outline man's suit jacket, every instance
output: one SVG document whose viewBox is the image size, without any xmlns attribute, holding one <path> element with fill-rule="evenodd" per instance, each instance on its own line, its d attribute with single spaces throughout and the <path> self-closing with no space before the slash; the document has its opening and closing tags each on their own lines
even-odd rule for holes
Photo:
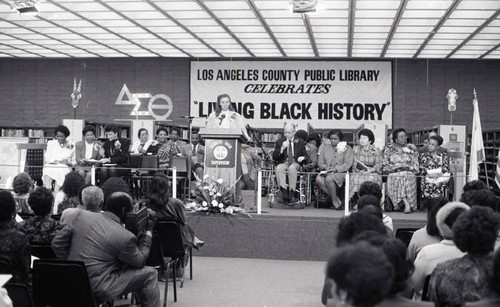
<svg viewBox="0 0 500 307">
<path fill-rule="evenodd" d="M 110 163 L 115 163 L 123 166 L 127 166 L 128 162 L 128 155 L 130 144 L 130 140 L 125 138 L 120 138 L 116 139 L 121 143 L 121 149 L 115 149 L 115 145 L 116 140 L 112 141 L 106 140 L 103 145 L 105 152 L 105 157 L 110 158 Z"/>
<path fill-rule="evenodd" d="M 283 143 L 286 139 L 286 137 L 281 137 L 283 138 L 278 139 L 276 143 L 272 158 L 278 164 L 284 163 L 287 162 L 288 152 L 288 148 L 283 151 L 283 153 L 279 152 L 281 151 L 281 147 Z M 297 158 L 302 156 L 306 157 L 307 154 L 305 145 L 305 141 L 299 138 L 294 137 L 293 139 L 294 161 L 298 163 Z"/>
<path fill-rule="evenodd" d="M 199 164 L 203 165 L 204 159 L 204 146 L 200 144 L 197 145 L 196 156 L 196 163 L 193 164 Z M 194 160 L 192 159 L 193 155 L 192 148 L 192 144 L 187 144 L 183 146 L 183 148 L 185 153 L 190 159 L 193 163 Z"/>
<path fill-rule="evenodd" d="M 78 214 L 73 221 L 58 232 L 52 242 L 52 248 L 58 258 L 81 261 L 85 263 L 93 292 L 96 293 L 96 297 L 106 297 L 107 293 L 113 293 L 115 288 L 121 288 L 132 280 L 133 274 L 126 274 L 127 271 L 144 267 L 150 251 L 152 240 L 150 236 L 143 236 L 139 242 L 135 235 L 122 226 L 118 217 L 110 212 L 96 213 L 78 209 Z"/>
<path fill-rule="evenodd" d="M 87 144 L 85 140 L 81 140 L 75 144 L 75 150 L 76 160 L 77 164 L 81 164 L 81 160 L 85 159 L 86 148 Z M 102 158 L 100 155 L 99 150 L 102 146 L 103 145 L 99 142 L 97 141 L 92 144 L 92 146 L 93 146 L 91 159 L 95 159 L 98 160 Z M 95 145 L 98 144 L 98 146 Z"/>
</svg>

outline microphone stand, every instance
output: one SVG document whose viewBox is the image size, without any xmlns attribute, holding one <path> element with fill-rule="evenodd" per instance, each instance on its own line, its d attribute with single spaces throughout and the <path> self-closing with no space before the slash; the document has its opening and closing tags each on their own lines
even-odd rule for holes
<svg viewBox="0 0 500 307">
<path fill-rule="evenodd" d="M 263 146 L 263 142 L 257 137 L 256 132 L 254 129 L 246 129 L 249 130 L 252 137 L 255 141 L 257 146 L 262 150 L 264 161 L 274 164 L 275 164 L 273 160 L 265 150 Z"/>
</svg>

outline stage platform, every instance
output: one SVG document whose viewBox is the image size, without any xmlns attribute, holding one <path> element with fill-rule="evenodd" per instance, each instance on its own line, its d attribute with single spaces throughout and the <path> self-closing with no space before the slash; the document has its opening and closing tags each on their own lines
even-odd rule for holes
<svg viewBox="0 0 500 307">
<path fill-rule="evenodd" d="M 249 217 L 240 214 L 235 216 L 209 215 L 202 213 L 189 213 L 187 217 L 187 223 L 192 227 L 199 238 L 205 241 L 205 245 L 198 251 L 194 251 L 194 255 L 205 256 L 292 260 L 326 261 L 335 245 L 335 239 L 340 219 L 344 216 L 344 212 L 331 209 L 319 209 L 312 207 L 306 207 L 302 209 L 287 209 L 269 208 L 266 198 L 262 198 L 263 211 L 261 215 L 251 213 Z M 393 219 L 394 229 L 406 227 L 423 227 L 426 222 L 426 212 L 416 212 L 409 214 L 405 214 L 397 212 L 386 213 Z"/>
</svg>

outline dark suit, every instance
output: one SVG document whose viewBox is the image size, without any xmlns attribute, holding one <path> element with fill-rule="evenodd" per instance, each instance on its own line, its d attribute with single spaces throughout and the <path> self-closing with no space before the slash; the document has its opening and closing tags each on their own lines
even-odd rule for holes
<svg viewBox="0 0 500 307">
<path fill-rule="evenodd" d="M 83 261 L 86 266 L 92 289 L 96 299 L 100 302 L 114 299 L 119 296 L 131 292 L 136 292 L 139 296 L 142 306 L 159 306 L 160 298 L 156 270 L 150 267 L 144 267 L 150 251 L 152 240 L 150 236 L 143 236 L 139 242 L 135 236 L 121 225 L 118 217 L 110 212 L 96 213 L 78 209 L 78 215 L 73 222 L 59 231 L 52 242 L 52 247 L 57 257 L 70 260 Z"/>
<path fill-rule="evenodd" d="M 307 155 L 305 144 L 305 141 L 299 138 L 294 137 L 292 142 L 293 144 L 292 151 L 293 149 L 293 158 L 294 162 L 288 166 L 287 158 L 288 160 L 288 148 L 281 152 L 281 148 L 287 137 L 281 137 L 276 143 L 274 151 L 272 157 L 277 165 L 276 170 L 276 174 L 278 185 L 284 189 L 287 189 L 286 179 L 288 173 L 288 178 L 289 186 L 292 190 L 296 188 L 297 180 L 297 176 L 299 168 L 299 162 L 296 160 L 300 157 L 306 157 Z"/>
<path fill-rule="evenodd" d="M 121 146 L 119 149 L 115 148 L 115 144 L 116 140 L 112 141 L 106 140 L 103 145 L 105 153 L 105 157 L 110 159 L 110 164 L 117 164 L 117 167 L 102 167 L 100 174 L 100 180 L 102 184 L 110 177 L 116 177 L 127 176 L 131 171 L 127 169 L 128 165 L 128 156 L 130 144 L 130 140 L 123 138 L 116 139 L 120 142 Z"/>
</svg>

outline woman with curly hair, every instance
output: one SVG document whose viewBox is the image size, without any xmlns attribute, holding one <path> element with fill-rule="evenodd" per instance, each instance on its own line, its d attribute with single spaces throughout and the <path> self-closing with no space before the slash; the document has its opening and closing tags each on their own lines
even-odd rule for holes
<svg viewBox="0 0 500 307">
<path fill-rule="evenodd" d="M 35 214 L 35 216 L 23 221 L 18 224 L 18 229 L 27 235 L 28 239 L 31 244 L 50 244 L 56 234 L 62 227 L 59 222 L 50 217 L 53 205 L 54 197 L 51 191 L 44 187 L 39 187 L 29 194 L 29 203 Z"/>
<path fill-rule="evenodd" d="M 70 134 L 69 130 L 65 125 L 60 125 L 55 130 L 55 140 L 51 140 L 47 142 L 47 148 L 45 154 L 45 164 L 43 168 L 43 177 L 42 175 L 44 185 L 51 190 L 53 182 L 55 182 L 53 190 L 57 192 L 64 183 L 65 175 L 69 173 L 75 164 L 75 145 L 66 139 Z"/>
<path fill-rule="evenodd" d="M 439 149 L 443 142 L 443 137 L 436 135 L 434 135 L 429 138 L 428 151 L 420 154 L 419 159 L 421 175 L 426 177 L 421 179 L 421 187 L 422 199 L 428 199 L 433 197 L 444 196 L 445 190 L 444 190 L 447 185 L 449 177 L 449 161 L 448 152 Z M 448 173 L 448 178 L 442 176 Z M 437 172 L 429 172 L 434 170 L 440 170 Z M 445 180 L 437 180 L 440 178 Z"/>
<path fill-rule="evenodd" d="M 492 253 L 499 229 L 500 223 L 500 217 L 490 208 L 476 206 L 461 214 L 453 226 L 453 240 L 455 244 L 461 251 L 467 254 L 460 258 L 448 261 L 437 266 L 432 273 L 429 287 L 431 300 L 435 302 L 436 306 L 462 306 L 467 302 L 474 302 L 491 296 L 492 290 L 489 283 L 491 278 L 493 264 Z"/>
<path fill-rule="evenodd" d="M 68 208 L 75 208 L 81 204 L 79 200 L 79 192 L 81 187 L 85 185 L 84 180 L 79 174 L 75 172 L 71 172 L 65 176 L 65 180 L 60 192 L 56 195 L 54 203 L 54 214 L 62 214 L 62 210 L 63 211 Z"/>
<path fill-rule="evenodd" d="M 16 212 L 22 214 L 31 214 L 34 212 L 31 208 L 28 203 L 29 192 L 30 192 L 33 186 L 33 181 L 28 173 L 24 172 L 14 177 L 13 184 L 13 196 L 16 203 Z"/>
</svg>

